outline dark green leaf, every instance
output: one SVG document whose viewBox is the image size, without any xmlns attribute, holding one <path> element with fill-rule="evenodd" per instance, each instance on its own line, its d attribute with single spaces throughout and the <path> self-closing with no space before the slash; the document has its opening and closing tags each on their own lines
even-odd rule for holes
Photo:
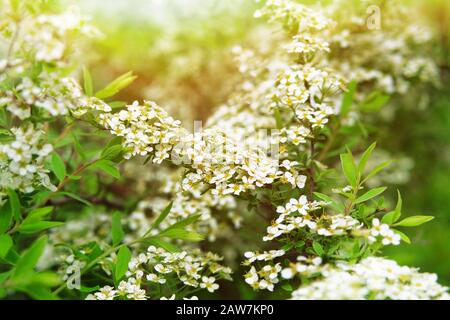
<svg viewBox="0 0 450 320">
<path fill-rule="evenodd" d="M 10 249 L 13 245 L 13 242 L 10 236 L 6 234 L 2 234 L 4 235 L 0 235 L 0 258 L 2 258 L 6 256 Z"/>
<path fill-rule="evenodd" d="M 119 249 L 117 256 L 117 261 L 115 267 L 115 281 L 118 282 L 124 276 L 128 269 L 128 264 L 131 259 L 132 255 L 130 250 L 125 246 L 124 246 Z"/>
<path fill-rule="evenodd" d="M 44 236 L 34 242 L 29 249 L 26 250 L 21 256 L 17 262 L 12 275 L 11 279 L 16 283 L 27 283 L 31 279 L 33 272 L 34 268 L 42 254 L 47 243 L 48 237 Z"/>
<path fill-rule="evenodd" d="M 60 182 L 63 181 L 66 175 L 66 169 L 64 161 L 61 158 L 58 153 L 54 153 L 52 154 L 51 163 L 51 168 L 53 172 Z"/>
<path fill-rule="evenodd" d="M 8 189 L 7 194 L 8 192 L 9 199 L 9 203 L 11 212 L 14 217 L 17 221 L 21 220 L 21 204 L 18 196 L 16 192 L 12 189 Z"/>
</svg>

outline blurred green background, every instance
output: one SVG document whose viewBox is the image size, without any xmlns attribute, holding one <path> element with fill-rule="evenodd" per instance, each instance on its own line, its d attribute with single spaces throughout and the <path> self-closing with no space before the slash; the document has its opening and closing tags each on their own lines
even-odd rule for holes
<svg viewBox="0 0 450 320">
<path fill-rule="evenodd" d="M 117 0 L 106 3 L 102 1 L 85 0 L 76 3 L 81 4 L 82 11 L 93 17 L 94 22 L 105 35 L 93 44 L 90 54 L 83 58 L 95 77 L 95 83 L 100 86 L 122 73 L 131 70 L 139 76 L 138 81 L 119 97 L 126 101 L 145 98 L 155 100 L 176 116 L 182 119 L 187 127 L 194 120 L 206 119 L 215 106 L 222 104 L 232 91 L 238 75 L 230 50 L 235 45 L 239 44 L 245 47 L 263 47 L 265 38 L 258 36 L 262 21 L 252 18 L 256 5 L 252 0 Z M 383 149 L 412 158 L 414 164 L 410 179 L 406 184 L 391 189 L 399 188 L 403 195 L 405 214 L 419 214 L 434 215 L 437 219 L 410 233 L 413 244 L 386 248 L 385 254 L 401 263 L 439 274 L 441 284 L 450 285 L 450 81 L 449 33 L 450 0 L 415 1 L 404 1 L 405 5 L 414 6 L 428 22 L 437 35 L 433 51 L 441 72 L 442 86 L 438 89 L 429 89 L 430 102 L 427 108 L 399 106 L 393 121 L 386 124 L 378 144 Z"/>
</svg>

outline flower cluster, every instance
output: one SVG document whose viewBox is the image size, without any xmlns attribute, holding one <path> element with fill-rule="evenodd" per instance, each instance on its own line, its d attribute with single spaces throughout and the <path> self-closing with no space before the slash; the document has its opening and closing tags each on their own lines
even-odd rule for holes
<svg viewBox="0 0 450 320">
<path fill-rule="evenodd" d="M 313 299 L 327 299 L 336 300 L 351 299 L 355 300 L 368 299 L 393 299 L 410 300 L 433 299 L 450 299 L 450 295 L 447 288 L 438 284 L 436 275 L 428 273 L 420 273 L 417 269 L 404 266 L 399 266 L 395 261 L 374 257 L 370 257 L 364 259 L 358 263 L 353 265 L 346 263 L 339 263 L 334 267 L 327 266 L 321 271 L 323 279 L 315 281 L 308 285 L 303 286 L 296 290 L 292 294 L 292 299 L 306 300 Z"/>
<path fill-rule="evenodd" d="M 30 19 L 26 19 L 21 27 L 21 31 L 24 35 L 19 47 L 26 53 L 33 53 L 36 61 L 41 61 L 49 63 L 61 62 L 68 53 L 69 49 L 69 44 L 66 40 L 76 36 L 93 37 L 99 35 L 99 31 L 88 23 L 86 19 L 81 16 L 76 7 L 70 9 L 59 14 L 42 14 Z"/>
<path fill-rule="evenodd" d="M 256 290 L 266 290 L 273 291 L 275 284 L 277 284 L 279 280 L 278 276 L 282 269 L 281 265 L 280 263 L 274 264 L 270 262 L 275 259 L 282 256 L 285 254 L 284 250 L 273 250 L 261 253 L 257 252 L 247 252 L 243 255 L 247 258 L 243 263 L 244 266 L 248 266 L 252 265 L 249 271 L 244 275 L 245 281 L 249 285 Z M 264 262 L 267 263 L 258 270 L 251 264 L 257 263 L 259 264 Z"/>
<path fill-rule="evenodd" d="M 75 79 L 67 77 L 61 77 L 57 74 L 53 73 L 52 74 L 44 73 L 39 76 L 38 82 L 26 77 L 21 79 L 21 83 L 16 86 L 11 90 L 2 91 L 0 95 L 0 105 L 6 105 L 7 110 L 22 120 L 29 118 L 34 107 L 44 110 L 51 116 L 66 115 L 71 111 L 75 116 L 80 116 L 87 112 L 87 110 L 92 109 L 107 112 L 112 109 L 104 102 L 94 97 L 86 97 L 83 93 L 81 88 Z"/>
<path fill-rule="evenodd" d="M 167 115 L 165 111 L 153 102 L 146 101 L 143 106 L 136 102 L 127 106 L 126 110 L 122 110 L 117 113 L 101 113 L 98 118 L 99 123 L 109 129 L 113 134 L 124 138 L 123 147 L 126 152 L 125 159 L 136 155 L 149 156 L 158 164 L 169 158 L 173 163 L 187 165 L 191 170 L 183 180 L 183 190 L 191 191 L 195 185 L 201 182 L 214 186 L 213 195 L 220 196 L 231 194 L 238 195 L 243 192 L 267 185 L 279 180 L 285 180 L 293 186 L 301 188 L 304 184 L 305 177 L 297 172 L 292 164 L 289 171 L 283 166 L 279 167 L 277 159 L 270 158 L 267 153 L 257 147 L 248 149 L 232 139 L 225 133 L 219 132 L 214 128 L 210 128 L 199 133 L 190 133 L 180 126 L 180 122 Z"/>
<path fill-rule="evenodd" d="M 370 243 L 373 243 L 379 241 L 381 237 L 381 243 L 384 245 L 388 245 L 390 244 L 395 245 L 399 245 L 401 241 L 401 236 L 393 231 L 387 224 L 380 223 L 379 219 L 376 218 L 372 220 L 372 226 L 370 230 L 370 234 L 368 237 Z"/>
<path fill-rule="evenodd" d="M 219 286 L 216 281 L 222 279 L 230 279 L 231 270 L 218 263 L 223 259 L 219 256 L 212 253 L 203 254 L 197 249 L 172 253 L 160 248 L 150 246 L 146 253 L 141 253 L 130 261 L 126 275 L 127 279 L 120 282 L 116 290 L 108 285 L 104 287 L 97 292 L 87 297 L 87 299 L 107 300 L 111 300 L 115 298 L 123 299 L 140 300 L 148 298 L 150 293 L 140 287 L 146 282 L 146 289 L 153 284 L 164 285 L 175 278 L 182 283 L 184 287 L 200 288 L 205 289 L 211 293 L 217 290 Z"/>
<path fill-rule="evenodd" d="M 48 157 L 53 151 L 52 145 L 45 143 L 42 138 L 44 132 L 40 129 L 31 125 L 11 129 L 11 135 L 9 141 L 0 143 L 0 190 L 5 190 L 8 188 L 28 193 L 33 191 L 37 187 L 41 185 L 51 190 L 55 190 L 57 188 L 51 184 L 47 168 L 46 170 L 44 164 Z"/>
</svg>

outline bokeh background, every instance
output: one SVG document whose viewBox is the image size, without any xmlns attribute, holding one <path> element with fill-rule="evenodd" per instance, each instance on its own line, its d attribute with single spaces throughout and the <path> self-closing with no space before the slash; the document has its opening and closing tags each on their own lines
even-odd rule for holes
<svg viewBox="0 0 450 320">
<path fill-rule="evenodd" d="M 225 101 L 232 91 L 239 75 L 230 49 L 237 44 L 251 48 L 262 48 L 266 45 L 263 33 L 264 23 L 252 17 L 257 4 L 252 0 L 113 0 L 106 3 L 102 0 L 75 1 L 105 35 L 92 43 L 90 49 L 82 58 L 94 77 L 94 83 L 100 87 L 124 72 L 131 70 L 138 76 L 138 80 L 120 94 L 120 99 L 129 102 L 136 99 L 150 98 L 170 110 L 171 114 L 181 119 L 186 127 L 192 125 L 192 120 L 205 120 L 215 108 Z M 450 0 L 410 0 L 403 3 L 414 8 L 436 33 L 436 40 L 431 49 L 440 68 L 442 87 L 428 89 L 429 103 L 425 106 L 406 99 L 397 107 L 395 117 L 380 129 L 378 145 L 388 151 L 406 157 L 411 168 L 403 184 L 392 186 L 393 193 L 397 187 L 404 196 L 404 213 L 434 215 L 437 219 L 410 233 L 413 244 L 387 248 L 385 254 L 403 264 L 420 267 L 424 271 L 437 272 L 442 284 L 450 285 L 450 61 L 449 53 Z"/>
</svg>

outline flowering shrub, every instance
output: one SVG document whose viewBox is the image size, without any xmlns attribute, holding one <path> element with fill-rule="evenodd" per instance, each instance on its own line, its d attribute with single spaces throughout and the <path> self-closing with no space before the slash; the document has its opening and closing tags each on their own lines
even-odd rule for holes
<svg viewBox="0 0 450 320">
<path fill-rule="evenodd" d="M 390 162 L 372 163 L 376 143 L 368 144 L 370 129 L 364 125 L 376 122 L 375 111 L 396 106 L 391 100 L 399 99 L 416 85 L 439 84 L 438 69 L 430 57 L 414 48 L 432 40 L 432 33 L 417 37 L 417 25 L 402 33 L 396 6 L 386 8 L 389 30 L 374 37 L 361 20 L 361 7 L 352 8 L 352 18 L 342 22 L 342 1 L 325 7 L 309 7 L 291 0 L 269 0 L 254 14 L 280 27 L 269 52 L 234 47 L 240 81 L 227 101 L 216 109 L 202 128 L 186 129 L 162 107 L 150 100 L 122 103 L 113 97 L 137 78 L 129 71 L 99 90 L 79 54 L 89 46 L 88 38 L 102 35 L 75 9 L 66 11 L 48 1 L 11 1 L 1 1 L 1 50 L 5 57 L 0 60 L 0 297 L 47 299 L 196 299 L 217 292 L 225 281 L 239 279 L 253 290 L 275 292 L 282 298 L 303 299 L 449 299 L 448 289 L 438 284 L 433 276 L 379 257 L 382 247 L 410 241 L 404 230 L 432 220 L 432 216 L 409 216 L 402 219 L 402 198 L 399 192 L 395 206 L 381 195 L 388 189 L 380 184 L 379 174 Z"/>
</svg>

